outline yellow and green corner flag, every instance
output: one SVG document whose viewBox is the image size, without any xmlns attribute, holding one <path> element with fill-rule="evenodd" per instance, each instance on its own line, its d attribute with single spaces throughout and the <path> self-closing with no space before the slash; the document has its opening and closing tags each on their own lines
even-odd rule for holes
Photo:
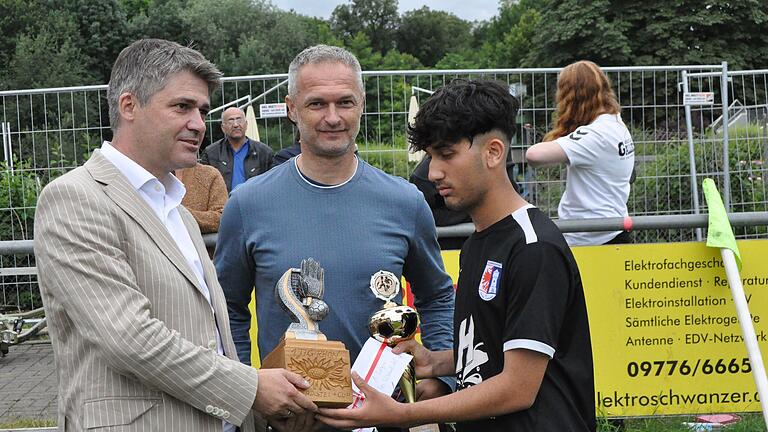
<svg viewBox="0 0 768 432">
<path fill-rule="evenodd" d="M 739 272 L 742 266 L 741 258 L 727 214 L 719 194 L 712 179 L 704 179 L 703 184 L 704 194 L 709 210 L 707 246 L 719 248 L 720 250 L 743 338 L 752 368 L 753 377 L 758 391 L 764 422 L 768 427 L 768 379 L 752 321 Z"/>
<path fill-rule="evenodd" d="M 713 180 L 708 178 L 704 180 L 702 185 L 705 199 L 708 207 L 708 232 L 706 245 L 709 247 L 730 249 L 734 253 L 739 271 L 742 267 L 742 262 L 739 250 L 725 209 L 720 195 Z"/>
</svg>

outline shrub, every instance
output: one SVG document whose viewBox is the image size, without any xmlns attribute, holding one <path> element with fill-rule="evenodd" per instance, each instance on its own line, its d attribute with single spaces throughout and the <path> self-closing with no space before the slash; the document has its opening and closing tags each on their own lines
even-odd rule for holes
<svg viewBox="0 0 768 432">
<path fill-rule="evenodd" d="M 30 169 L 30 163 L 23 162 L 16 164 L 12 171 L 8 165 L 4 165 L 0 175 L 0 239 L 7 240 L 31 239 L 33 234 L 33 225 L 36 201 L 41 187 L 39 179 L 34 170 Z"/>
<path fill-rule="evenodd" d="M 690 160 L 687 140 L 673 140 L 668 142 L 654 158 L 638 165 L 637 181 L 633 184 L 628 206 L 630 215 L 671 214 L 693 214 L 693 200 L 691 192 Z M 765 184 L 767 175 L 764 162 L 767 145 L 766 132 L 754 126 L 729 129 L 729 158 L 731 193 L 731 212 L 763 211 L 767 209 Z M 706 204 L 700 189 L 703 178 L 714 178 L 722 195 L 723 191 L 723 138 L 710 132 L 694 140 L 694 156 L 696 167 L 700 211 L 706 214 Z M 693 230 L 680 230 L 679 236 L 672 233 L 659 233 L 656 238 L 648 238 L 649 241 L 676 241 L 693 239 Z M 738 235 L 756 235 L 766 233 L 766 227 L 750 227 L 737 230 Z"/>
<path fill-rule="evenodd" d="M 359 148 L 358 153 L 360 157 L 370 164 L 390 174 L 408 179 L 408 178 L 418 162 L 409 162 L 408 157 L 408 152 L 404 135 L 399 135 L 394 138 L 394 145 L 375 143 L 362 144 Z"/>
</svg>

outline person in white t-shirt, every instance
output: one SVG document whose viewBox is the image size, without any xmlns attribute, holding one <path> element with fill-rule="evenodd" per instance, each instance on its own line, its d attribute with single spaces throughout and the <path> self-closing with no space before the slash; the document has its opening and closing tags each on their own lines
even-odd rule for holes
<svg viewBox="0 0 768 432">
<path fill-rule="evenodd" d="M 620 115 L 621 109 L 607 76 L 594 62 L 580 61 L 565 67 L 558 76 L 556 100 L 556 121 L 553 129 L 546 134 L 543 141 L 530 147 L 525 155 L 527 162 L 536 167 L 567 163 L 566 189 L 558 208 L 559 219 L 574 219 L 623 217 L 628 215 L 627 204 L 634 165 L 634 142 Z M 612 243 L 628 243 L 632 240 L 628 232 L 620 231 L 566 233 L 565 237 L 569 245 L 596 245 Z"/>
</svg>

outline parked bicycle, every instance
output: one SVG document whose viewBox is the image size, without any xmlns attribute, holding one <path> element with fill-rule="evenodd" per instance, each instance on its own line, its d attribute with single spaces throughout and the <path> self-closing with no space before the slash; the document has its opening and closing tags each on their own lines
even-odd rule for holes
<svg viewBox="0 0 768 432">
<path fill-rule="evenodd" d="M 0 314 L 0 357 L 4 357 L 8 354 L 10 346 L 22 343 L 31 339 L 41 334 L 47 328 L 47 323 L 44 309 L 41 307 L 32 311 L 9 314 Z"/>
</svg>

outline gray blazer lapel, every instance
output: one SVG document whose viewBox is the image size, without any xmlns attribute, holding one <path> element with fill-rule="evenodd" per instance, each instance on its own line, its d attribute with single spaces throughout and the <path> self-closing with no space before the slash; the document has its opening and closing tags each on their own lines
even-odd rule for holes
<svg viewBox="0 0 768 432">
<path fill-rule="evenodd" d="M 111 199 L 133 219 L 139 226 L 143 228 L 163 253 L 192 284 L 196 289 L 202 293 L 202 288 L 186 260 L 168 231 L 149 206 L 117 168 L 96 150 L 84 166 L 91 174 L 96 181 L 104 185 L 104 192 Z"/>
</svg>

